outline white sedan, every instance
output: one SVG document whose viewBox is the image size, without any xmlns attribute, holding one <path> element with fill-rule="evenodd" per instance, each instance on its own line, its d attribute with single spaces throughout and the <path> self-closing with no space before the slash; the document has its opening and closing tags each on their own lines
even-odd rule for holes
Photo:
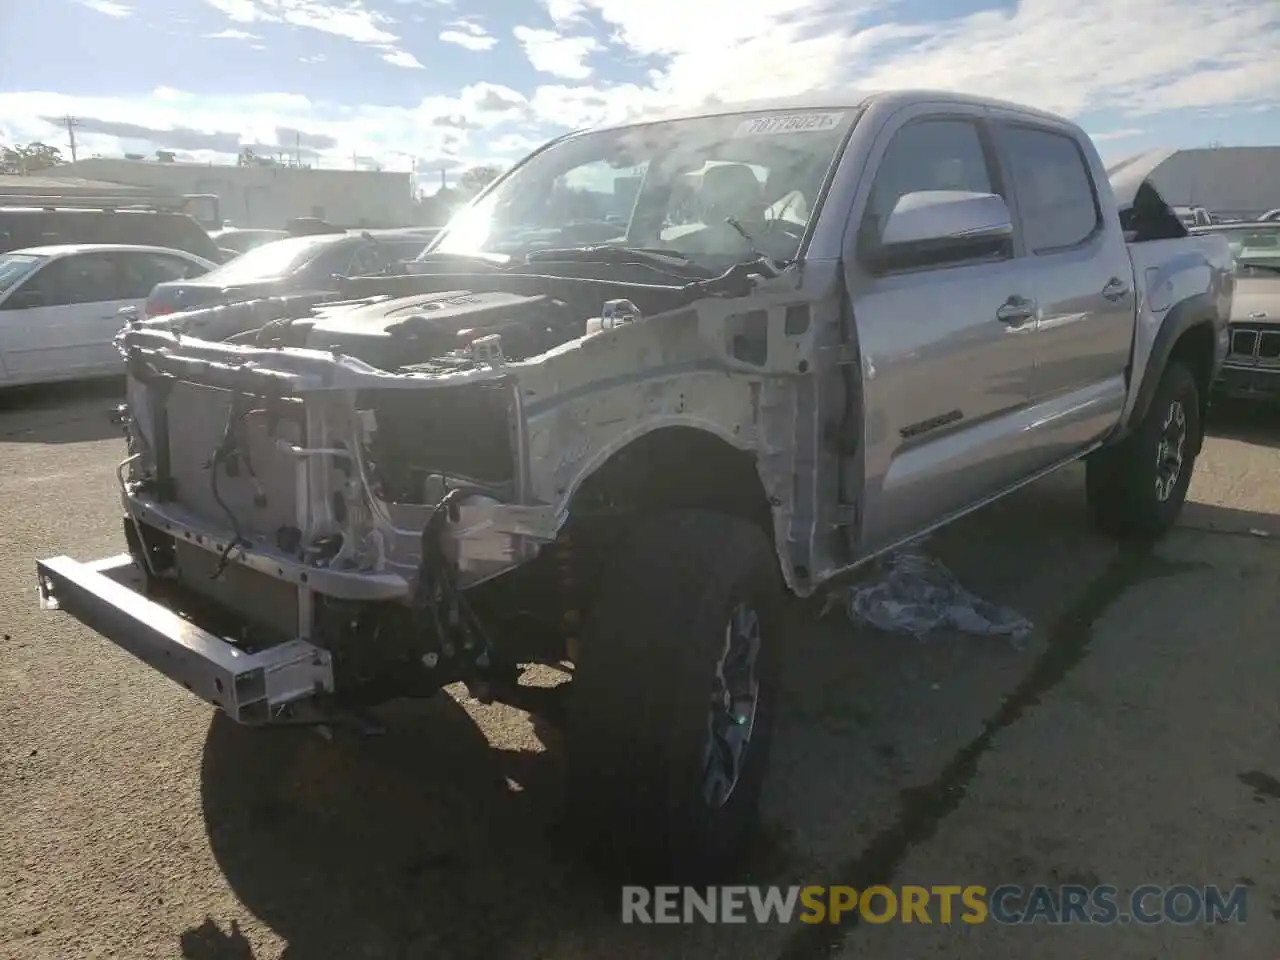
<svg viewBox="0 0 1280 960">
<path fill-rule="evenodd" d="M 112 342 L 122 326 L 121 309 L 142 306 L 152 289 L 161 282 L 196 278 L 217 267 L 215 263 L 182 251 L 160 247 L 99 244 L 66 244 L 15 250 L 0 254 L 0 387 L 122 374 L 122 361 Z"/>
</svg>

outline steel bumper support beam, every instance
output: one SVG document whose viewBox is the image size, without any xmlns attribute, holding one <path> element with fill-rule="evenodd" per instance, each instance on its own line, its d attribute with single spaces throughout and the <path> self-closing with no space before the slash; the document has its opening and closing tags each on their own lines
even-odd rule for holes
<svg viewBox="0 0 1280 960">
<path fill-rule="evenodd" d="M 333 689 L 333 672 L 329 653 L 305 641 L 295 640 L 250 654 L 187 621 L 168 608 L 148 598 L 121 582 L 135 565 L 127 554 L 92 563 L 81 563 L 64 555 L 36 562 L 42 607 L 62 610 L 242 724 L 267 723 L 284 705 Z"/>
</svg>

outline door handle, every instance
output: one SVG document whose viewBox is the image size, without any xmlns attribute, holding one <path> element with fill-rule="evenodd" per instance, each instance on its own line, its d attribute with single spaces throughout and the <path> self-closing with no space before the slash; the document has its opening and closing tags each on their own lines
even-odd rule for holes
<svg viewBox="0 0 1280 960">
<path fill-rule="evenodd" d="M 1130 290 L 1129 284 L 1119 278 L 1113 278 L 1102 288 L 1102 296 L 1109 301 L 1118 301 L 1127 296 Z"/>
<path fill-rule="evenodd" d="M 1037 308 L 1034 301 L 1017 295 L 1011 295 L 1008 300 L 997 309 L 996 316 L 999 321 L 1013 327 L 1020 327 L 1035 316 Z"/>
</svg>

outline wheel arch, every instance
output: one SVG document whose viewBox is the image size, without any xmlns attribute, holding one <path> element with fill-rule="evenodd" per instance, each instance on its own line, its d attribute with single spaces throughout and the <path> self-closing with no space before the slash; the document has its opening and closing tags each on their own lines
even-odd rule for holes
<svg viewBox="0 0 1280 960">
<path fill-rule="evenodd" d="M 732 434 L 698 421 L 684 420 L 645 424 L 623 434 L 599 451 L 566 494 L 571 515 L 574 507 L 612 494 L 643 510 L 687 508 L 712 509 L 753 520 L 770 516 L 772 507 L 759 474 L 755 450 L 733 442 Z"/>
<path fill-rule="evenodd" d="M 777 545 L 776 529 L 785 512 L 784 505 L 769 496 L 758 466 L 757 451 L 732 433 L 696 420 L 665 421 L 637 426 L 599 452 L 566 495 L 570 524 L 588 522 L 594 510 L 616 506 L 638 514 L 662 510 L 703 509 L 738 517 L 762 529 L 779 556 L 780 572 L 787 583 L 792 584 L 792 571 Z"/>
<path fill-rule="evenodd" d="M 1147 363 L 1137 387 L 1137 397 L 1120 433 L 1121 437 L 1136 429 L 1150 409 L 1164 372 L 1171 362 L 1181 362 L 1188 366 L 1196 380 L 1199 394 L 1198 400 L 1201 426 L 1200 435 L 1194 438 L 1198 448 L 1202 440 L 1214 370 L 1217 333 L 1217 307 L 1212 297 L 1206 293 L 1187 298 L 1171 308 L 1166 315 L 1154 339 Z"/>
</svg>

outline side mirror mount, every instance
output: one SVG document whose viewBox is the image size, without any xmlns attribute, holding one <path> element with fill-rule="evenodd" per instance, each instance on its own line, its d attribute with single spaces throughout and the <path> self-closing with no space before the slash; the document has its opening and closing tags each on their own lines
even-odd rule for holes
<svg viewBox="0 0 1280 960">
<path fill-rule="evenodd" d="M 878 238 L 872 238 L 865 256 L 873 270 L 884 271 L 1003 255 L 1010 247 L 1013 235 L 1012 215 L 1004 199 L 996 194 L 941 190 L 913 192 L 903 195 L 885 219 Z"/>
</svg>

